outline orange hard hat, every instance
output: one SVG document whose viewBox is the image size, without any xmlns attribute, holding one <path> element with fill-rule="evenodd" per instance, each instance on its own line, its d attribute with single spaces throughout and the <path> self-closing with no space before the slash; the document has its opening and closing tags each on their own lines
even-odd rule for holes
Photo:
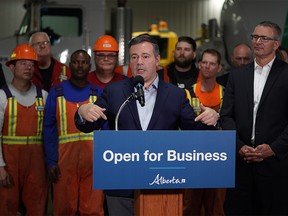
<svg viewBox="0 0 288 216">
<path fill-rule="evenodd" d="M 20 44 L 22 45 L 18 45 L 13 51 L 10 57 L 10 59 L 6 62 L 6 66 L 10 67 L 8 66 L 10 65 L 12 61 L 19 60 L 32 60 L 37 62 L 38 61 L 38 57 L 36 52 L 33 47 L 27 44 Z"/>
<path fill-rule="evenodd" d="M 93 48 L 93 51 L 107 51 L 118 52 L 119 50 L 118 45 L 116 41 L 112 36 L 108 35 L 104 35 L 104 36 L 99 37 L 96 41 Z"/>
</svg>

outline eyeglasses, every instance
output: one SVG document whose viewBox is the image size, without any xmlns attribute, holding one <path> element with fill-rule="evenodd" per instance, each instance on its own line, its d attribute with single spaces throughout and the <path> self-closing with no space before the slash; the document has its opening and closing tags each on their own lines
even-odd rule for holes
<svg viewBox="0 0 288 216">
<path fill-rule="evenodd" d="M 119 55 L 115 54 L 107 54 L 109 55 L 101 54 L 95 54 L 95 56 L 101 60 L 103 60 L 107 58 L 109 60 L 113 60 Z"/>
<path fill-rule="evenodd" d="M 277 39 L 265 36 L 262 36 L 251 34 L 251 40 L 255 42 L 259 40 L 258 39 L 260 39 L 260 41 L 264 42 L 275 41 L 279 41 Z"/>
<path fill-rule="evenodd" d="M 36 46 L 40 47 L 41 46 L 45 46 L 51 43 L 49 42 L 51 41 L 43 41 L 41 42 L 37 42 L 32 44 L 32 46 Z"/>
</svg>

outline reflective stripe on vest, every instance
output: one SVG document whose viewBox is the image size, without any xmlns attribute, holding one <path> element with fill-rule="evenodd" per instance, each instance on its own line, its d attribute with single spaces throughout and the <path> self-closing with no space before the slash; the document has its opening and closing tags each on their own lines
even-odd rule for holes
<svg viewBox="0 0 288 216">
<path fill-rule="evenodd" d="M 66 65 L 62 66 L 62 71 L 59 78 L 60 82 L 64 82 L 62 81 L 67 80 L 66 70 L 66 66 L 64 66 Z"/>
<path fill-rule="evenodd" d="M 2 142 L 9 145 L 16 144 L 16 145 L 21 144 L 25 145 L 28 144 L 42 144 L 43 142 L 42 136 L 3 136 L 2 138 Z"/>
<path fill-rule="evenodd" d="M 190 105 L 191 103 L 191 95 L 189 91 L 190 90 L 184 89 L 186 93 L 186 97 L 189 101 Z"/>
<path fill-rule="evenodd" d="M 200 104 L 200 100 L 196 97 L 194 97 L 192 98 L 190 93 L 189 90 L 185 89 L 184 89 L 186 93 L 186 97 L 189 101 L 190 105 L 193 107 L 194 111 L 197 114 L 195 115 L 199 115 L 201 112 Z"/>
<path fill-rule="evenodd" d="M 89 133 L 85 133 L 79 132 L 80 133 L 66 134 L 60 135 L 58 138 L 59 144 L 64 144 L 70 142 L 76 142 L 82 140 L 80 141 L 89 140 L 93 140 L 93 132 Z"/>
<path fill-rule="evenodd" d="M 63 66 L 62 69 L 62 75 L 66 76 L 66 66 Z"/>
<path fill-rule="evenodd" d="M 68 134 L 67 131 L 67 125 L 66 106 L 66 100 L 63 95 L 57 97 L 59 110 L 59 115 L 60 123 L 59 121 L 60 129 L 60 133 L 58 137 L 59 144 L 64 144 L 68 142 L 75 142 L 81 140 L 93 140 L 93 132 L 89 133 L 81 133 L 83 132 Z M 95 95 L 90 95 L 89 99 L 89 103 L 93 103 L 97 100 L 97 96 Z"/>
<path fill-rule="evenodd" d="M 16 134 L 16 130 L 17 114 L 17 101 L 15 97 L 11 97 L 7 99 L 9 100 L 8 101 L 9 107 L 8 106 L 9 111 L 8 128 L 8 136 L 15 136 Z"/>
<path fill-rule="evenodd" d="M 90 95 L 89 99 L 89 103 L 93 103 L 97 100 L 97 96 L 95 95 Z"/>
<path fill-rule="evenodd" d="M 43 98 L 41 97 L 36 97 L 36 108 L 38 117 L 37 128 L 37 136 L 41 136 L 42 139 L 43 122 L 44 116 L 44 105 Z"/>
<path fill-rule="evenodd" d="M 189 100 L 190 104 L 193 108 L 195 113 L 197 114 L 195 115 L 199 115 L 201 113 L 201 109 L 200 106 L 201 102 L 200 102 L 199 98 L 195 97 L 191 97 L 191 96 L 190 92 L 186 89 L 185 90 L 186 94 L 186 98 Z M 220 109 L 221 109 L 223 101 L 223 86 L 221 85 L 219 85 L 220 104 Z M 198 85 L 194 84 L 193 87 L 194 94 L 196 91 L 196 86 Z M 220 111 L 219 109 L 218 113 Z"/>
<path fill-rule="evenodd" d="M 9 145 L 14 144 L 41 144 L 43 143 L 42 134 L 43 125 L 44 111 L 44 105 L 43 98 L 41 97 L 36 97 L 36 107 L 38 117 L 37 124 L 37 135 L 35 136 L 16 136 L 17 120 L 17 101 L 15 97 L 9 97 L 8 100 L 8 111 L 9 115 L 8 124 L 8 135 L 3 135 L 2 138 L 2 142 Z"/>
</svg>

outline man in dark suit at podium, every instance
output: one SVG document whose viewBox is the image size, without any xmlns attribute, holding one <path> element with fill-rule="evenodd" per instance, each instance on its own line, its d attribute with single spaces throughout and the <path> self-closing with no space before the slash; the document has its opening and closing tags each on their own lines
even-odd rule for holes
<svg viewBox="0 0 288 216">
<path fill-rule="evenodd" d="M 130 65 L 133 74 L 132 78 L 116 82 L 105 87 L 102 96 L 98 98 L 95 104 L 87 104 L 80 106 L 75 115 L 75 123 L 79 130 L 85 132 L 90 132 L 100 128 L 107 120 L 111 131 L 116 129 L 123 130 L 178 130 L 180 127 L 182 130 L 205 129 L 213 129 L 218 120 L 218 116 L 215 110 L 201 106 L 202 112 L 197 118 L 186 97 L 185 91 L 171 84 L 166 83 L 159 78 L 156 71 L 156 67 L 160 62 L 159 48 L 156 40 L 145 34 L 132 39 L 129 44 L 130 61 Z M 120 190 L 116 191 L 107 191 L 106 196 L 109 215 L 130 215 L 134 215 L 134 195 L 133 190 Z M 115 119 L 121 106 L 127 98 L 134 94 L 138 95 L 139 103 L 133 100 L 121 111 L 117 125 L 115 125 Z M 144 80 L 142 84 L 141 82 L 142 76 Z M 140 80 L 137 79 L 141 76 Z"/>
</svg>

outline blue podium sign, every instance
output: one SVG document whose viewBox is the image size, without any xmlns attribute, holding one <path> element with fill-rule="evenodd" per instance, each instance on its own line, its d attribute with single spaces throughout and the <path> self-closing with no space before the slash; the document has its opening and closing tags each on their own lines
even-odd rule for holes
<svg viewBox="0 0 288 216">
<path fill-rule="evenodd" d="M 236 135 L 235 131 L 94 131 L 93 185 L 94 189 L 158 189 L 181 188 L 225 188 L 234 187 L 235 181 L 235 149 Z"/>
</svg>

